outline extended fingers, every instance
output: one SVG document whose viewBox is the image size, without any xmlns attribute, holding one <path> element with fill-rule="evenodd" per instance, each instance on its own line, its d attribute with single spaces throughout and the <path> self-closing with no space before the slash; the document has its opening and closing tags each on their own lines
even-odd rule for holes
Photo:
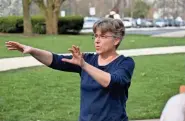
<svg viewBox="0 0 185 121">
<path fill-rule="evenodd" d="M 5 43 L 8 44 L 12 44 L 10 45 L 14 44 L 18 44 L 18 43 L 13 41 L 9 41 Z"/>
<path fill-rule="evenodd" d="M 80 48 L 78 46 L 72 45 L 72 48 L 69 48 L 68 51 L 70 51 L 73 55 L 74 56 L 76 57 L 80 55 L 81 53 L 80 52 Z"/>
<path fill-rule="evenodd" d="M 77 51 L 76 46 L 74 45 L 72 45 L 72 48 L 76 54 Z"/>
<path fill-rule="evenodd" d="M 74 53 L 74 49 L 70 48 L 67 50 L 70 51 L 72 53 Z"/>
<path fill-rule="evenodd" d="M 80 54 L 80 49 L 77 45 L 76 49 L 78 53 L 79 52 Z"/>
<path fill-rule="evenodd" d="M 5 42 L 7 47 L 20 47 L 20 44 L 16 42 L 10 41 L 6 42 Z"/>
<path fill-rule="evenodd" d="M 7 44 L 4 46 L 8 47 L 12 47 L 12 45 Z"/>
<path fill-rule="evenodd" d="M 6 42 L 5 46 L 9 49 L 11 48 L 15 48 L 16 47 L 9 42 Z"/>
<path fill-rule="evenodd" d="M 9 47 L 8 50 L 17 50 L 17 48 L 11 47 Z"/>
<path fill-rule="evenodd" d="M 76 53 L 80 54 L 80 48 L 77 46 L 73 45 L 73 47 Z"/>
<path fill-rule="evenodd" d="M 5 44 L 8 48 L 8 46 L 12 46 L 13 45 L 9 42 L 5 42 Z"/>
<path fill-rule="evenodd" d="M 74 49 L 75 48 L 69 48 L 68 51 L 70 51 L 74 57 L 77 57 L 76 53 Z"/>
</svg>

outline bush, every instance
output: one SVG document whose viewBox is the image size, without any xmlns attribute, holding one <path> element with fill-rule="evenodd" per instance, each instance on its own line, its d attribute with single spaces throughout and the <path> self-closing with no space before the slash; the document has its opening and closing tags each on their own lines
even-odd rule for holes
<svg viewBox="0 0 185 121">
<path fill-rule="evenodd" d="M 83 17 L 77 16 L 69 16 L 65 17 L 59 17 L 58 26 L 58 33 L 61 34 L 78 34 L 81 30 L 83 26 Z M 11 16 L 7 17 L 0 17 L 0 32 L 9 33 L 23 33 L 23 17 Z M 38 16 L 33 16 L 31 20 L 32 21 L 33 33 L 41 34 L 45 34 L 46 32 L 46 28 L 45 21 L 44 17 Z"/>
<path fill-rule="evenodd" d="M 32 30 L 33 28 L 33 33 L 41 34 L 45 34 L 46 32 L 45 21 L 44 17 L 37 16 L 33 16 L 35 17 L 32 17 L 32 28 L 33 26 Z"/>
<path fill-rule="evenodd" d="M 12 16 L 8 17 L 0 17 L 0 32 L 9 33 L 22 33 L 23 29 L 21 29 L 21 24 L 22 26 L 23 21 L 22 17 Z"/>
<path fill-rule="evenodd" d="M 78 34 L 81 30 L 83 28 L 83 24 L 84 22 L 83 17 L 77 16 L 70 16 L 68 17 L 61 17 L 59 18 L 58 27 L 58 33 L 61 34 L 66 34 L 71 33 Z"/>
</svg>

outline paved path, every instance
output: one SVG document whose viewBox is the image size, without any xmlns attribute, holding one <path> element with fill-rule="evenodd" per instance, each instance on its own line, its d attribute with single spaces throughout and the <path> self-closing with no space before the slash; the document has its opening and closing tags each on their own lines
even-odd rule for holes
<svg viewBox="0 0 185 121">
<path fill-rule="evenodd" d="M 133 121 L 161 121 L 158 119 L 147 119 L 145 120 L 130 120 Z"/>
<path fill-rule="evenodd" d="M 184 37 L 185 39 L 185 30 L 181 30 L 183 31 L 176 31 L 168 33 L 164 33 L 160 34 L 152 35 L 154 37 Z"/>
<path fill-rule="evenodd" d="M 125 55 L 126 56 L 133 56 L 150 55 L 166 54 L 179 53 L 185 53 L 185 46 L 174 46 L 170 47 L 165 47 L 151 48 L 137 49 L 123 50 L 119 50 L 118 53 L 121 54 Z M 30 56 L 25 56 L 27 57 L 22 57 L 8 58 L 0 59 L 0 71 L 6 71 L 8 70 L 21 68 L 26 67 L 38 66 L 42 65 L 42 64 L 32 57 Z"/>
<path fill-rule="evenodd" d="M 139 34 L 146 35 L 150 35 L 158 37 L 184 37 L 185 33 L 185 26 L 181 26 L 183 27 L 165 27 L 159 28 L 159 27 L 143 28 L 126 28 L 125 30 L 126 34 Z M 81 33 L 91 33 L 93 32 L 92 29 L 82 29 Z"/>
</svg>

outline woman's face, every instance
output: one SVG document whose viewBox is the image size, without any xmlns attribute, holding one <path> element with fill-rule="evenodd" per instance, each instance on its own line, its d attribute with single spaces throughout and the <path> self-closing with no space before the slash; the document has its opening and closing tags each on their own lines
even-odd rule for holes
<svg viewBox="0 0 185 121">
<path fill-rule="evenodd" d="M 108 32 L 107 32 L 103 34 L 102 34 L 101 30 L 97 30 L 95 34 L 94 35 L 94 43 L 97 55 L 98 54 L 102 54 L 111 52 L 116 51 L 116 48 L 115 48 L 118 43 L 119 43 L 120 39 L 114 37 L 116 36 L 112 34 L 114 33 Z"/>
</svg>

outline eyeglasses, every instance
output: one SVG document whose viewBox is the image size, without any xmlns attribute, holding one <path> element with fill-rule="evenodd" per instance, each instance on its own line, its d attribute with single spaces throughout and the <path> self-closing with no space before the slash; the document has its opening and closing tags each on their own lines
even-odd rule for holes
<svg viewBox="0 0 185 121">
<path fill-rule="evenodd" d="M 92 39 L 97 39 L 98 38 L 102 39 L 106 39 L 110 37 L 115 38 L 116 38 L 113 34 L 112 36 L 110 35 L 101 35 L 93 34 L 92 37 Z"/>
</svg>

